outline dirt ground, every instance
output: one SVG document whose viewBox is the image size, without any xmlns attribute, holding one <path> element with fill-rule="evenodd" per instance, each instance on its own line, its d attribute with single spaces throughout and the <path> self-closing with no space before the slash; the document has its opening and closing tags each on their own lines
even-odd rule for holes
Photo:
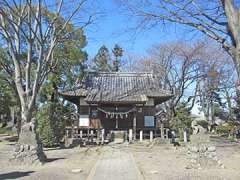
<svg viewBox="0 0 240 180">
<path fill-rule="evenodd" d="M 227 141 L 223 139 L 215 138 L 211 141 L 217 146 L 217 154 L 220 160 L 224 163 L 225 169 L 216 168 L 212 169 L 193 170 L 185 168 L 189 160 L 186 155 L 186 147 L 182 146 L 176 149 L 170 144 L 165 144 L 154 146 L 149 146 L 148 143 L 138 144 L 140 143 L 128 145 L 127 143 L 119 145 L 108 145 L 101 147 L 96 147 L 82 148 L 78 147 L 71 149 L 47 149 L 45 152 L 48 158 L 48 162 L 41 166 L 18 166 L 9 164 L 8 159 L 11 155 L 14 143 L 4 141 L 0 142 L 0 179 L 47 180 L 70 180 L 74 179 L 83 180 L 91 180 L 91 176 L 98 180 L 117 179 L 125 179 L 129 180 L 126 175 L 131 171 L 140 172 L 141 179 L 152 180 L 220 180 L 224 179 L 229 180 L 240 180 L 240 144 Z M 104 167 L 105 162 L 109 162 L 106 165 L 109 170 L 104 171 L 105 175 L 109 173 L 109 176 L 102 176 L 98 179 L 98 173 L 103 172 L 99 168 Z M 122 167 L 129 165 L 128 169 L 132 168 L 133 169 L 128 171 L 127 169 Z M 113 168 L 119 169 L 116 172 Z M 122 163 L 122 166 L 117 164 Z"/>
<path fill-rule="evenodd" d="M 0 142 L 0 180 L 4 179 L 39 180 L 82 180 L 86 179 L 91 169 L 95 163 L 98 157 L 101 152 L 99 151 L 100 147 L 86 148 L 60 149 L 49 149 L 45 150 L 48 160 L 44 165 L 38 166 L 20 166 L 9 164 L 8 160 L 11 156 L 11 154 L 13 147 L 13 143 Z"/>
<path fill-rule="evenodd" d="M 223 140 L 224 139 L 212 139 L 212 143 L 216 146 L 218 159 L 221 160 L 225 167 L 224 169 L 218 168 L 207 169 L 195 170 L 185 168 L 189 161 L 188 157 L 186 156 L 187 148 L 183 147 L 176 148 L 171 145 L 155 146 L 151 148 L 144 148 L 139 145 L 134 145 L 131 147 L 131 151 L 134 155 L 134 157 L 141 172 L 145 179 L 152 180 L 208 180 L 240 180 L 240 144 Z"/>
</svg>

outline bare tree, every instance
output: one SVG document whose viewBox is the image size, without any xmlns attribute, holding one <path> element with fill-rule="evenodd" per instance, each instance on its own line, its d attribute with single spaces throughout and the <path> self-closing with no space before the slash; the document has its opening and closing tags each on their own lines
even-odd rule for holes
<svg viewBox="0 0 240 180">
<path fill-rule="evenodd" d="M 198 56 L 201 51 L 203 44 L 199 43 L 193 46 L 189 46 L 183 43 L 179 42 L 173 43 L 168 43 L 155 46 L 148 51 L 148 56 L 140 60 L 138 64 L 142 67 L 141 70 L 153 71 L 158 78 L 163 88 L 171 91 L 175 96 L 165 103 L 165 108 L 167 112 L 168 116 L 170 120 L 175 116 L 176 112 L 176 107 L 181 103 L 187 102 L 189 97 L 193 97 L 195 97 L 196 88 L 190 86 L 198 86 L 196 82 L 201 75 L 198 70 L 197 61 L 198 63 Z M 192 109 L 191 105 L 189 105 L 189 109 Z M 193 99 L 191 98 L 191 102 Z"/>
<path fill-rule="evenodd" d="M 71 1 L 64 3 L 60 0 L 53 4 L 46 4 L 46 2 L 41 0 L 28 0 L 18 1 L 14 0 L 10 1 L 6 0 L 0 0 L 0 34 L 2 46 L 6 51 L 8 57 L 6 61 L 1 61 L 1 67 L 5 70 L 9 83 L 15 88 L 19 98 L 21 106 L 21 114 L 22 126 L 20 135 L 18 152 L 35 149 L 33 148 L 37 147 L 37 150 L 33 152 L 39 157 L 37 159 L 43 160 L 42 148 L 39 144 L 35 131 L 34 121 L 32 113 L 35 107 L 36 99 L 40 89 L 48 74 L 50 72 L 55 68 L 58 62 L 54 57 L 54 49 L 72 33 L 65 30 L 77 20 L 72 21 L 75 16 L 79 18 L 77 22 L 80 28 L 83 28 L 92 22 L 94 16 L 90 15 L 85 19 L 81 19 L 82 12 L 87 13 L 83 10 L 88 0 Z M 23 153 L 20 153 L 14 157 L 18 158 L 25 158 L 33 161 L 35 157 L 31 157 L 31 153 L 29 156 L 23 157 Z"/>
<path fill-rule="evenodd" d="M 170 120 L 175 116 L 177 105 L 183 104 L 190 110 L 197 104 L 201 105 L 201 110 L 209 121 L 214 120 L 212 111 L 214 111 L 213 107 L 215 98 L 221 98 L 222 104 L 227 103 L 228 107 L 232 107 L 232 100 L 227 101 L 226 95 L 229 99 L 234 93 L 234 75 L 236 74 L 233 70 L 233 63 L 229 63 L 229 55 L 220 47 L 216 43 L 205 40 L 204 41 L 200 41 L 194 44 L 188 44 L 180 42 L 169 43 L 165 43 L 153 46 L 148 52 L 147 56 L 139 59 L 136 64 L 139 66 L 134 68 L 139 71 L 153 71 L 160 81 L 164 89 L 170 90 L 175 96 L 164 104 L 169 120 Z M 228 113 L 233 110 L 228 108 Z M 220 97 L 216 97 L 217 93 Z"/>
<path fill-rule="evenodd" d="M 215 105 L 219 106 L 223 109 L 226 109 L 228 112 L 230 117 L 225 118 L 233 118 L 232 108 L 233 94 L 235 94 L 235 89 L 236 73 L 233 69 L 234 64 L 229 62 L 230 57 L 222 48 L 218 46 L 214 43 L 208 42 L 202 52 L 200 56 L 201 61 L 198 62 L 199 70 L 204 76 L 200 80 L 200 86 L 199 93 L 202 109 L 206 117 L 211 123 L 215 123 L 215 111 L 216 113 Z M 227 104 L 227 107 L 224 105 Z"/>
<path fill-rule="evenodd" d="M 206 0 L 184 0 L 180 1 L 170 0 L 162 0 L 158 1 L 148 0 L 140 1 L 119 0 L 127 9 L 131 14 L 132 17 L 136 17 L 139 21 L 138 20 L 137 28 L 152 28 L 152 27 L 168 23 L 176 23 L 184 25 L 189 27 L 202 33 L 216 41 L 221 44 L 227 53 L 232 57 L 237 73 L 239 80 L 240 76 L 240 15 L 239 2 L 232 0 L 214 0 L 210 1 Z M 238 97 L 240 97 L 240 85 L 239 81 L 237 85 L 238 89 Z"/>
</svg>

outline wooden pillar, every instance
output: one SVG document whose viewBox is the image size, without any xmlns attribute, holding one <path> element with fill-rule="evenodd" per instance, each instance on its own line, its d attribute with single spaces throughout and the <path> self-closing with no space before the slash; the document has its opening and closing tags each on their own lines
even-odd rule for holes
<svg viewBox="0 0 240 180">
<path fill-rule="evenodd" d="M 129 142 L 132 142 L 133 138 L 133 130 L 131 129 L 129 129 Z"/>
<path fill-rule="evenodd" d="M 133 140 L 136 140 L 136 127 L 137 123 L 136 120 L 137 122 L 136 116 L 136 112 L 134 112 L 133 125 Z"/>
<path fill-rule="evenodd" d="M 162 121 L 160 126 L 162 127 L 160 127 L 161 135 L 161 139 L 164 139 L 164 125 Z"/>
<path fill-rule="evenodd" d="M 140 130 L 140 142 L 144 141 L 143 140 L 143 132 L 144 131 Z"/>
<path fill-rule="evenodd" d="M 153 131 L 150 131 L 150 142 L 154 141 L 153 140 Z"/>
</svg>

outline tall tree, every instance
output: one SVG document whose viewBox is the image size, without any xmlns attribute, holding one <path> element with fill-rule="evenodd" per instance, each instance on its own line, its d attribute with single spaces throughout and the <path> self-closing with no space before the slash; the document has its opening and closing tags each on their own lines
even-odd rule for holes
<svg viewBox="0 0 240 180">
<path fill-rule="evenodd" d="M 68 31 L 72 31 L 71 36 L 69 36 L 61 45 L 61 46 L 56 47 L 54 58 L 58 60 L 58 62 L 57 66 L 54 70 L 54 71 L 49 73 L 47 77 L 47 81 L 43 84 L 43 88 L 41 90 L 40 102 L 42 103 L 47 100 L 50 101 L 55 100 L 55 91 L 62 90 L 68 88 L 70 88 L 81 80 L 84 74 L 85 66 L 85 62 L 87 59 L 87 54 L 83 49 L 86 45 L 87 44 L 86 40 L 86 36 L 84 34 L 82 29 L 80 28 L 71 27 Z"/>
<path fill-rule="evenodd" d="M 154 27 L 160 25 L 168 23 L 176 23 L 184 25 L 189 27 L 202 33 L 221 44 L 227 53 L 231 56 L 235 66 L 238 75 L 237 92 L 238 97 L 240 100 L 240 17 L 240 13 L 239 2 L 234 0 L 215 0 L 211 1 L 205 0 L 182 0 L 184 1 L 166 0 L 156 1 L 152 0 L 142 1 L 140 2 L 138 1 L 120 0 L 130 13 L 132 17 L 136 17 L 139 21 L 137 27 L 144 28 Z"/>
<path fill-rule="evenodd" d="M 117 44 L 116 43 L 112 51 L 114 56 L 113 65 L 112 70 L 115 72 L 119 71 L 121 64 L 120 59 L 123 55 L 123 49 Z"/>
<path fill-rule="evenodd" d="M 107 47 L 103 45 L 98 51 L 98 52 L 94 58 L 93 61 L 94 65 L 93 66 L 94 70 L 98 71 L 109 72 L 111 69 L 109 64 L 110 60 L 110 56 L 109 51 Z"/>
<path fill-rule="evenodd" d="M 20 100 L 21 108 L 21 115 L 22 125 L 18 143 L 17 153 L 13 157 L 17 160 L 22 159 L 26 162 L 32 163 L 40 160 L 44 160 L 45 157 L 35 132 L 35 119 L 32 114 L 35 108 L 37 96 L 48 74 L 54 70 L 57 66 L 58 62 L 54 57 L 56 47 L 60 46 L 72 33 L 66 30 L 71 26 L 71 22 L 72 18 L 79 14 L 81 9 L 85 6 L 87 0 L 75 1 L 74 7 L 64 3 L 60 0 L 56 4 L 50 5 L 41 0 L 32 1 L 30 0 L 18 1 L 14 0 L 10 2 L 6 0 L 2 0 L 0 8 L 0 30 L 1 42 L 6 48 L 8 57 L 6 62 L 1 63 L 5 71 L 8 75 L 8 79 L 12 84 L 16 91 Z M 93 21 L 91 17 L 78 26 L 84 27 Z M 72 9 L 66 13 L 66 8 Z"/>
</svg>

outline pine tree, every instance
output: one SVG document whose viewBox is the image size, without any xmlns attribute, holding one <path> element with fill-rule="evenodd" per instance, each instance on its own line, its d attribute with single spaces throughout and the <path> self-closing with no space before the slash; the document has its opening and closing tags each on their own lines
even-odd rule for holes
<svg viewBox="0 0 240 180">
<path fill-rule="evenodd" d="M 112 51 L 115 57 L 115 60 L 113 62 L 113 69 L 112 67 L 113 71 L 117 72 L 118 71 L 119 71 L 121 63 L 120 62 L 120 57 L 122 57 L 123 53 L 123 49 L 117 44 L 116 43 Z"/>
<path fill-rule="evenodd" d="M 94 58 L 93 60 L 94 66 L 94 70 L 99 71 L 109 72 L 110 71 L 110 67 L 108 63 L 109 63 L 110 59 L 109 51 L 106 46 L 103 45 L 98 51 L 98 52 Z"/>
</svg>

